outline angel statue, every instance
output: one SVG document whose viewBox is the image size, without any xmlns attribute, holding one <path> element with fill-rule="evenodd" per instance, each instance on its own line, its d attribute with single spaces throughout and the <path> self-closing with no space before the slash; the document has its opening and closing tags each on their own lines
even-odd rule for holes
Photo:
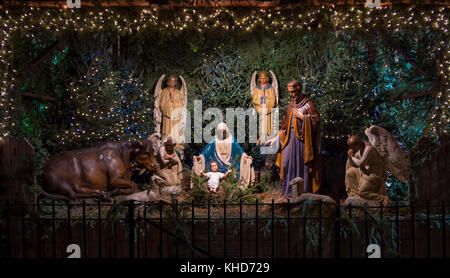
<svg viewBox="0 0 450 278">
<path fill-rule="evenodd" d="M 271 134 L 271 129 L 272 125 L 271 120 L 271 115 L 272 109 L 278 105 L 278 97 L 279 95 L 277 78 L 271 69 L 270 71 L 272 78 L 272 82 L 273 83 L 269 84 L 269 77 L 266 71 L 261 71 L 257 74 L 256 70 L 252 76 L 251 82 L 251 86 L 252 102 L 254 107 L 256 111 L 259 115 L 259 136 L 258 141 L 263 144 L 268 138 Z M 258 80 L 258 86 L 256 83 L 256 76 L 258 75 L 257 82 Z"/>
<path fill-rule="evenodd" d="M 184 130 L 186 122 L 187 92 L 186 82 L 181 75 L 179 77 L 182 83 L 181 90 L 177 89 L 178 82 L 176 75 L 170 75 L 167 80 L 166 87 L 162 89 L 161 85 L 165 77 L 164 73 L 159 79 L 156 85 L 154 96 L 155 98 L 154 107 L 155 132 L 160 133 L 165 139 L 168 135 L 177 142 L 176 150 L 179 151 L 181 157 L 183 158 L 183 148 L 182 144 L 185 142 L 184 137 Z M 161 129 L 161 123 L 162 125 L 162 132 Z"/>
<path fill-rule="evenodd" d="M 363 204 L 374 205 L 378 205 L 381 203 L 386 206 L 389 200 L 386 190 L 387 173 L 387 169 L 402 182 L 406 183 L 408 179 L 408 170 L 403 153 L 395 137 L 383 128 L 373 125 L 364 131 L 370 141 L 361 140 L 356 134 L 349 137 L 347 144 L 350 148 L 348 152 L 349 157 L 346 166 L 345 184 L 348 197 L 345 202 L 345 205 L 359 205 Z"/>
</svg>

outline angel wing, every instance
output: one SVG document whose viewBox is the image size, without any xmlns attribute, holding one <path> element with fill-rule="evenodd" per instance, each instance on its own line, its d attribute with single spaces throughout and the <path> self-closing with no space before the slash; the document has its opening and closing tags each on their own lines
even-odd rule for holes
<svg viewBox="0 0 450 278">
<path fill-rule="evenodd" d="M 187 88 L 186 83 L 183 77 L 180 75 L 179 77 L 182 83 L 181 92 L 183 96 L 183 106 L 186 107 L 187 105 Z"/>
<path fill-rule="evenodd" d="M 272 84 L 271 84 L 274 89 L 276 96 L 276 105 L 274 106 L 278 106 L 279 94 L 278 82 L 276 77 L 273 71 L 271 70 L 269 71 L 272 77 Z"/>
<path fill-rule="evenodd" d="M 156 157 L 158 151 L 161 145 L 161 134 L 159 133 L 154 133 L 148 137 L 147 140 L 151 142 L 152 147 L 153 151 L 153 155 Z"/>
<path fill-rule="evenodd" d="M 394 176 L 398 178 L 401 182 L 406 183 L 408 179 L 409 173 L 405 158 L 396 138 L 390 133 L 386 130 L 380 127 L 373 125 L 365 130 L 365 133 L 369 139 L 369 141 L 372 145 L 377 151 L 383 159 L 386 164 L 387 168 L 391 171 Z"/>
<path fill-rule="evenodd" d="M 180 133 L 182 142 L 178 142 L 180 143 L 184 143 L 184 131 L 186 123 L 187 111 L 187 88 L 186 83 L 183 77 L 180 75 L 179 77 L 182 83 L 181 91 L 183 99 L 182 120 L 181 118 Z"/>
<path fill-rule="evenodd" d="M 155 101 L 154 102 L 154 116 L 155 126 L 155 130 L 156 134 L 161 132 L 161 128 L 162 114 L 160 110 L 160 102 L 162 91 L 162 89 L 161 84 L 165 77 L 164 73 L 158 80 L 155 88 L 154 97 Z"/>
<path fill-rule="evenodd" d="M 250 93 L 253 99 L 254 88 L 255 89 L 257 85 L 256 84 L 256 79 L 257 71 L 255 71 L 252 76 L 250 84 L 250 89 L 251 89 Z"/>
</svg>

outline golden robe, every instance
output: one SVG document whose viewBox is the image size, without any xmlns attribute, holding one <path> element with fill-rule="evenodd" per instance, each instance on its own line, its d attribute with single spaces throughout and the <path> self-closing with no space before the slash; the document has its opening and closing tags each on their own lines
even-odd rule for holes
<svg viewBox="0 0 450 278">
<path fill-rule="evenodd" d="M 276 103 L 276 96 L 274 88 L 270 84 L 264 88 L 256 87 L 253 92 L 253 98 L 252 102 L 255 109 L 260 115 L 260 120 L 261 118 L 260 125 L 260 136 L 264 136 L 266 133 L 269 137 L 271 134 L 271 112 L 274 107 Z M 264 139 L 266 138 L 261 138 Z"/>
<path fill-rule="evenodd" d="M 182 119 L 182 112 L 181 108 L 183 108 L 183 96 L 180 90 L 176 89 L 171 93 L 168 88 L 164 88 L 161 93 L 160 106 L 160 110 L 162 114 L 162 135 L 170 135 L 176 142 L 180 142 L 181 135 L 180 134 L 180 130 L 176 130 L 173 128 L 180 124 L 180 122 Z M 174 110 L 179 109 L 176 111 Z"/>
</svg>

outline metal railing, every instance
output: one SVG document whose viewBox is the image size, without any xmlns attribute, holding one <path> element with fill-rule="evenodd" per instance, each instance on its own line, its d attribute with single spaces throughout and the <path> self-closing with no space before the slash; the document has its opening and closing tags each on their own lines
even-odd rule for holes
<svg viewBox="0 0 450 278">
<path fill-rule="evenodd" d="M 334 204 L 305 202 L 301 204 L 284 203 L 276 205 L 273 200 L 269 204 L 253 203 L 193 203 L 136 203 L 132 201 L 111 204 L 89 201 L 84 201 L 70 205 L 53 201 L 45 203 L 30 204 L 7 201 L 0 203 L 0 256 L 5 258 L 55 258 L 68 257 L 67 246 L 75 244 L 79 247 L 81 258 L 123 258 L 163 258 L 167 257 L 190 258 L 333 258 L 396 257 L 400 258 L 435 257 L 446 258 L 449 245 L 447 227 L 450 223 L 448 216 L 449 204 L 445 202 L 439 205 L 399 205 L 367 207 L 346 207 Z M 368 253 L 368 245 L 375 246 L 375 254 Z"/>
</svg>

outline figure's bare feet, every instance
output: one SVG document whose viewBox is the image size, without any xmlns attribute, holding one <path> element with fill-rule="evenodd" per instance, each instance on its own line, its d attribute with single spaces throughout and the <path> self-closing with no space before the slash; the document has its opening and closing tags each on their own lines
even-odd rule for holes
<svg viewBox="0 0 450 278">
<path fill-rule="evenodd" d="M 100 191 L 100 199 L 101 201 L 106 203 L 110 203 L 112 202 L 111 197 L 111 196 L 110 192 L 104 191 Z"/>
<path fill-rule="evenodd" d="M 262 192 L 264 193 L 257 194 L 257 197 L 261 198 L 259 199 L 264 199 L 266 194 L 266 192 Z"/>
</svg>

